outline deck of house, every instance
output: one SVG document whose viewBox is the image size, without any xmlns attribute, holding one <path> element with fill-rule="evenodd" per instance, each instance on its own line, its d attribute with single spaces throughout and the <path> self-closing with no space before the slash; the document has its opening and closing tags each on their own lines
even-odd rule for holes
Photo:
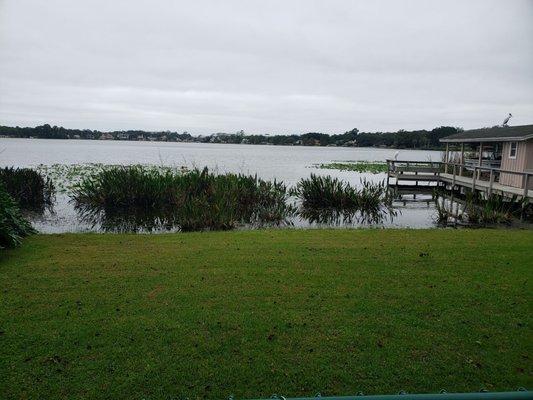
<svg viewBox="0 0 533 400">
<path fill-rule="evenodd" d="M 519 172 L 503 170 L 496 168 L 480 166 L 473 166 L 467 163 L 463 164 L 440 162 L 406 161 L 387 160 L 388 167 L 387 178 L 387 185 L 402 189 L 420 187 L 443 186 L 453 189 L 466 189 L 479 192 L 487 196 L 495 194 L 513 199 L 524 200 L 524 204 L 533 201 L 533 189 L 530 189 L 533 178 L 533 172 Z M 506 185 L 499 182 L 501 174 L 519 176 L 522 183 L 521 187 Z"/>
</svg>

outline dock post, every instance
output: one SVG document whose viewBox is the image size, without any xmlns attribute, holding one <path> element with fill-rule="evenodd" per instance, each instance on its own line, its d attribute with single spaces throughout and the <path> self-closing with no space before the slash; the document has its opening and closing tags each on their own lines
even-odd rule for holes
<svg viewBox="0 0 533 400">
<path fill-rule="evenodd" d="M 528 192 L 529 174 L 527 173 L 525 173 L 524 178 L 524 186 L 522 204 L 522 220 L 525 216 L 525 213 L 528 202 L 528 198 L 527 196 Z"/>
<path fill-rule="evenodd" d="M 456 164 L 453 164 L 453 172 L 452 187 L 452 191 L 455 186 L 456 182 Z"/>
<path fill-rule="evenodd" d="M 529 174 L 527 173 L 525 173 L 524 177 L 524 181 L 523 196 L 525 200 L 527 197 L 528 190 Z"/>
<path fill-rule="evenodd" d="M 482 165 L 482 160 L 483 146 L 483 142 L 480 142 L 479 151 L 478 166 L 481 167 Z M 480 179 L 481 169 L 479 169 L 477 179 Z"/>
<path fill-rule="evenodd" d="M 461 165 L 459 173 L 460 176 L 463 176 L 463 172 L 464 156 L 464 143 L 461 143 L 461 150 L 460 163 Z"/>
<path fill-rule="evenodd" d="M 472 179 L 472 189 L 473 195 L 475 192 L 476 178 L 477 168 L 475 165 L 474 167 Z"/>
<path fill-rule="evenodd" d="M 490 178 L 489 183 L 488 194 L 489 198 L 491 196 L 493 191 L 494 177 L 494 171 L 492 167 L 490 170 Z"/>
<path fill-rule="evenodd" d="M 385 161 L 387 162 L 387 180 L 386 182 L 387 192 L 389 188 L 390 172 L 390 164 L 389 160 Z"/>
<path fill-rule="evenodd" d="M 449 143 L 446 143 L 445 158 L 445 171 L 444 171 L 447 175 L 448 170 L 449 154 Z"/>
</svg>

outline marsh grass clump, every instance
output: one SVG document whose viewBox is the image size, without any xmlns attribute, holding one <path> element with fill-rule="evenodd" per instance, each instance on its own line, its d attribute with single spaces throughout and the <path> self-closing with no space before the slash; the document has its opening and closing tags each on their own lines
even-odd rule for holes
<svg viewBox="0 0 533 400">
<path fill-rule="evenodd" d="M 51 179 L 44 176 L 38 171 L 28 168 L 20 168 L 6 167 L 0 169 L 0 181 L 4 186 L 7 192 L 18 204 L 21 208 L 31 210 L 42 210 L 46 207 L 52 207 L 55 194 L 55 189 Z"/>
<path fill-rule="evenodd" d="M 435 196 L 435 206 L 436 214 L 434 219 L 440 225 L 447 226 L 452 220 L 455 224 L 458 222 L 468 225 L 481 227 L 490 225 L 501 224 L 510 224 L 521 216 L 522 211 L 522 203 L 515 197 L 507 199 L 500 195 L 493 194 L 486 198 L 482 198 L 479 193 L 468 192 L 462 200 L 455 199 L 463 205 L 459 209 L 459 204 L 451 201 L 448 202 L 443 196 Z M 452 211 L 456 203 L 456 212 Z"/>
<path fill-rule="evenodd" d="M 132 222 L 139 221 L 144 229 L 151 230 L 157 226 L 166 228 L 177 225 L 181 231 L 212 230 L 228 230 L 243 224 L 261 225 L 266 223 L 281 224 L 293 210 L 287 203 L 288 195 L 286 187 L 280 182 L 265 181 L 253 176 L 238 174 L 212 174 L 207 168 L 179 171 L 135 165 L 137 166 L 112 166 L 82 180 L 73 188 L 73 198 L 79 210 L 96 221 L 104 219 L 102 226 L 121 215 L 127 215 L 126 226 L 130 226 Z"/>
<path fill-rule="evenodd" d="M 509 224 L 516 218 L 520 217 L 521 207 L 521 203 L 515 195 L 510 199 L 505 199 L 503 196 L 494 194 L 485 199 L 481 199 L 477 193 L 474 196 L 472 193 L 468 193 L 466 199 L 464 210 L 464 214 L 466 214 L 469 223 L 478 225 L 501 224 Z"/>
<path fill-rule="evenodd" d="M 4 185 L 0 182 L 0 248 L 10 247 L 14 247 L 20 244 L 22 239 L 23 238 L 35 232 L 28 221 L 23 217 L 17 204 L 7 191 Z"/>
<path fill-rule="evenodd" d="M 127 208 L 132 207 L 147 208 L 165 208 L 175 203 L 178 194 L 177 187 L 180 183 L 177 175 L 170 170 L 162 171 L 158 169 L 139 165 L 132 166 L 109 166 L 92 175 L 82 178 L 72 189 L 72 195 L 77 203 L 89 206 L 107 208 Z"/>
<path fill-rule="evenodd" d="M 386 214 L 392 216 L 396 214 L 392 207 L 392 195 L 387 189 L 383 182 L 373 183 L 362 179 L 360 188 L 353 187 L 348 183 L 344 182 L 337 178 L 329 176 L 319 176 L 312 173 L 309 178 L 301 179 L 291 192 L 295 196 L 301 200 L 304 215 L 311 215 L 313 220 L 320 220 L 324 218 L 317 216 L 317 211 L 326 215 L 325 220 L 331 219 L 331 215 L 337 215 L 341 211 L 344 215 L 343 219 L 351 221 L 358 219 L 355 214 L 358 214 L 362 222 L 380 222 Z"/>
</svg>

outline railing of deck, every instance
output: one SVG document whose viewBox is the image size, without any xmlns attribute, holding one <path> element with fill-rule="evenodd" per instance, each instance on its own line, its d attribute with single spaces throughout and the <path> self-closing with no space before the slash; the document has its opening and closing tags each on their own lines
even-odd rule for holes
<svg viewBox="0 0 533 400">
<path fill-rule="evenodd" d="M 388 175 L 392 174 L 396 176 L 405 172 L 430 172 L 434 171 L 435 174 L 440 176 L 441 173 L 452 175 L 452 183 L 455 184 L 456 177 L 466 177 L 471 179 L 471 185 L 473 189 L 476 188 L 476 183 L 480 181 L 488 182 L 488 186 L 487 190 L 489 195 L 494 191 L 494 184 L 498 182 L 504 186 L 515 187 L 522 190 L 523 197 L 527 196 L 529 188 L 529 184 L 533 181 L 533 172 L 520 172 L 490 167 L 460 163 L 448 162 L 426 161 L 407 161 L 387 160 Z M 521 185 L 518 187 L 499 182 L 502 174 L 507 174 L 510 176 L 516 176 L 520 177 Z"/>
<path fill-rule="evenodd" d="M 499 181 L 502 174 L 506 174 L 520 177 L 520 181 L 522 182 L 521 186 L 517 187 L 518 189 L 522 189 L 522 195 L 526 198 L 529 188 L 529 183 L 533 181 L 533 173 L 529 172 L 521 172 L 481 166 L 470 166 L 471 176 L 466 175 L 466 164 L 461 164 L 449 162 L 442 162 L 444 169 L 444 173 L 452 175 L 454 184 L 456 177 L 466 176 L 472 179 L 472 188 L 475 188 L 477 181 L 484 181 L 488 182 L 488 194 L 491 195 L 494 188 L 494 183 L 498 182 L 505 186 L 513 186 Z"/>
</svg>

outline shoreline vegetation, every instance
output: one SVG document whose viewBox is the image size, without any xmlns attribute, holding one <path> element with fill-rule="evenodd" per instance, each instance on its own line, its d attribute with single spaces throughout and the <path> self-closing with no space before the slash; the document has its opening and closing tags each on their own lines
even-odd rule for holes
<svg viewBox="0 0 533 400">
<path fill-rule="evenodd" d="M 428 130 L 415 130 L 411 131 L 401 130 L 394 132 L 362 132 L 355 128 L 347 132 L 331 135 L 318 132 L 310 132 L 302 134 L 279 134 L 265 135 L 247 134 L 242 130 L 235 133 L 228 133 L 222 132 L 204 135 L 193 135 L 187 132 L 160 131 L 152 132 L 138 130 L 104 131 L 85 129 L 72 129 L 45 124 L 37 127 L 16 127 L 0 126 L 0 137 L 23 138 L 58 139 L 113 140 L 212 143 L 263 145 L 310 146 L 351 147 L 371 147 L 409 149 L 440 150 L 444 148 L 438 139 L 462 131 L 462 128 L 443 126 Z"/>
<path fill-rule="evenodd" d="M 19 248 L 0 252 L 3 291 L 0 306 L 0 398 L 183 399 L 268 398 L 273 392 L 289 397 L 316 395 L 393 394 L 403 390 L 409 393 L 437 393 L 444 388 L 449 392 L 508 391 L 533 386 L 531 355 L 532 293 L 531 231 L 518 230 L 270 230 L 148 235 L 103 234 L 34 235 Z"/>
<path fill-rule="evenodd" d="M 311 174 L 290 187 L 279 181 L 264 180 L 252 175 L 214 172 L 207 169 L 145 165 L 118 165 L 89 164 L 39 166 L 35 170 L 27 168 L 0 168 L 0 183 L 6 210 L 10 210 L 0 221 L 0 233 L 4 238 L 4 246 L 19 244 L 21 238 L 31 232 L 27 218 L 38 218 L 45 212 L 54 213 L 55 198 L 58 193 L 62 200 L 73 204 L 76 218 L 91 230 L 117 233 L 178 232 L 289 227 L 303 221 L 313 226 L 376 226 L 393 221 L 402 212 L 395 203 L 399 198 L 395 190 L 389 190 L 384 182 L 372 182 L 362 178 L 359 185 L 351 185 L 341 179 L 327 175 Z M 434 191 L 432 198 L 435 204 L 434 222 L 436 226 L 454 226 L 467 225 L 473 227 L 504 225 L 510 226 L 519 218 L 527 222 L 531 220 L 531 207 L 522 208 L 521 202 L 510 202 L 496 195 L 486 200 L 469 196 L 451 203 L 442 192 Z M 362 162 L 327 164 L 325 168 L 345 168 L 350 171 L 378 171 L 387 164 Z"/>
<path fill-rule="evenodd" d="M 240 174 L 214 174 L 207 169 L 175 170 L 137 165 L 103 167 L 100 171 L 82 178 L 72 189 L 72 198 L 83 217 L 94 225 L 99 224 L 106 230 L 129 231 L 138 226 L 148 231 L 162 227 L 177 228 L 181 231 L 216 230 L 229 230 L 244 226 L 253 227 L 284 226 L 291 225 L 291 217 L 301 215 L 313 221 L 320 222 L 320 215 L 326 211 L 330 214 L 367 223 L 380 223 L 387 215 L 395 215 L 390 206 L 392 200 L 383 184 L 363 181 L 361 188 L 357 189 L 338 179 L 311 174 L 309 178 L 303 178 L 292 188 L 287 188 L 283 182 L 262 180 L 255 176 Z"/>
</svg>

